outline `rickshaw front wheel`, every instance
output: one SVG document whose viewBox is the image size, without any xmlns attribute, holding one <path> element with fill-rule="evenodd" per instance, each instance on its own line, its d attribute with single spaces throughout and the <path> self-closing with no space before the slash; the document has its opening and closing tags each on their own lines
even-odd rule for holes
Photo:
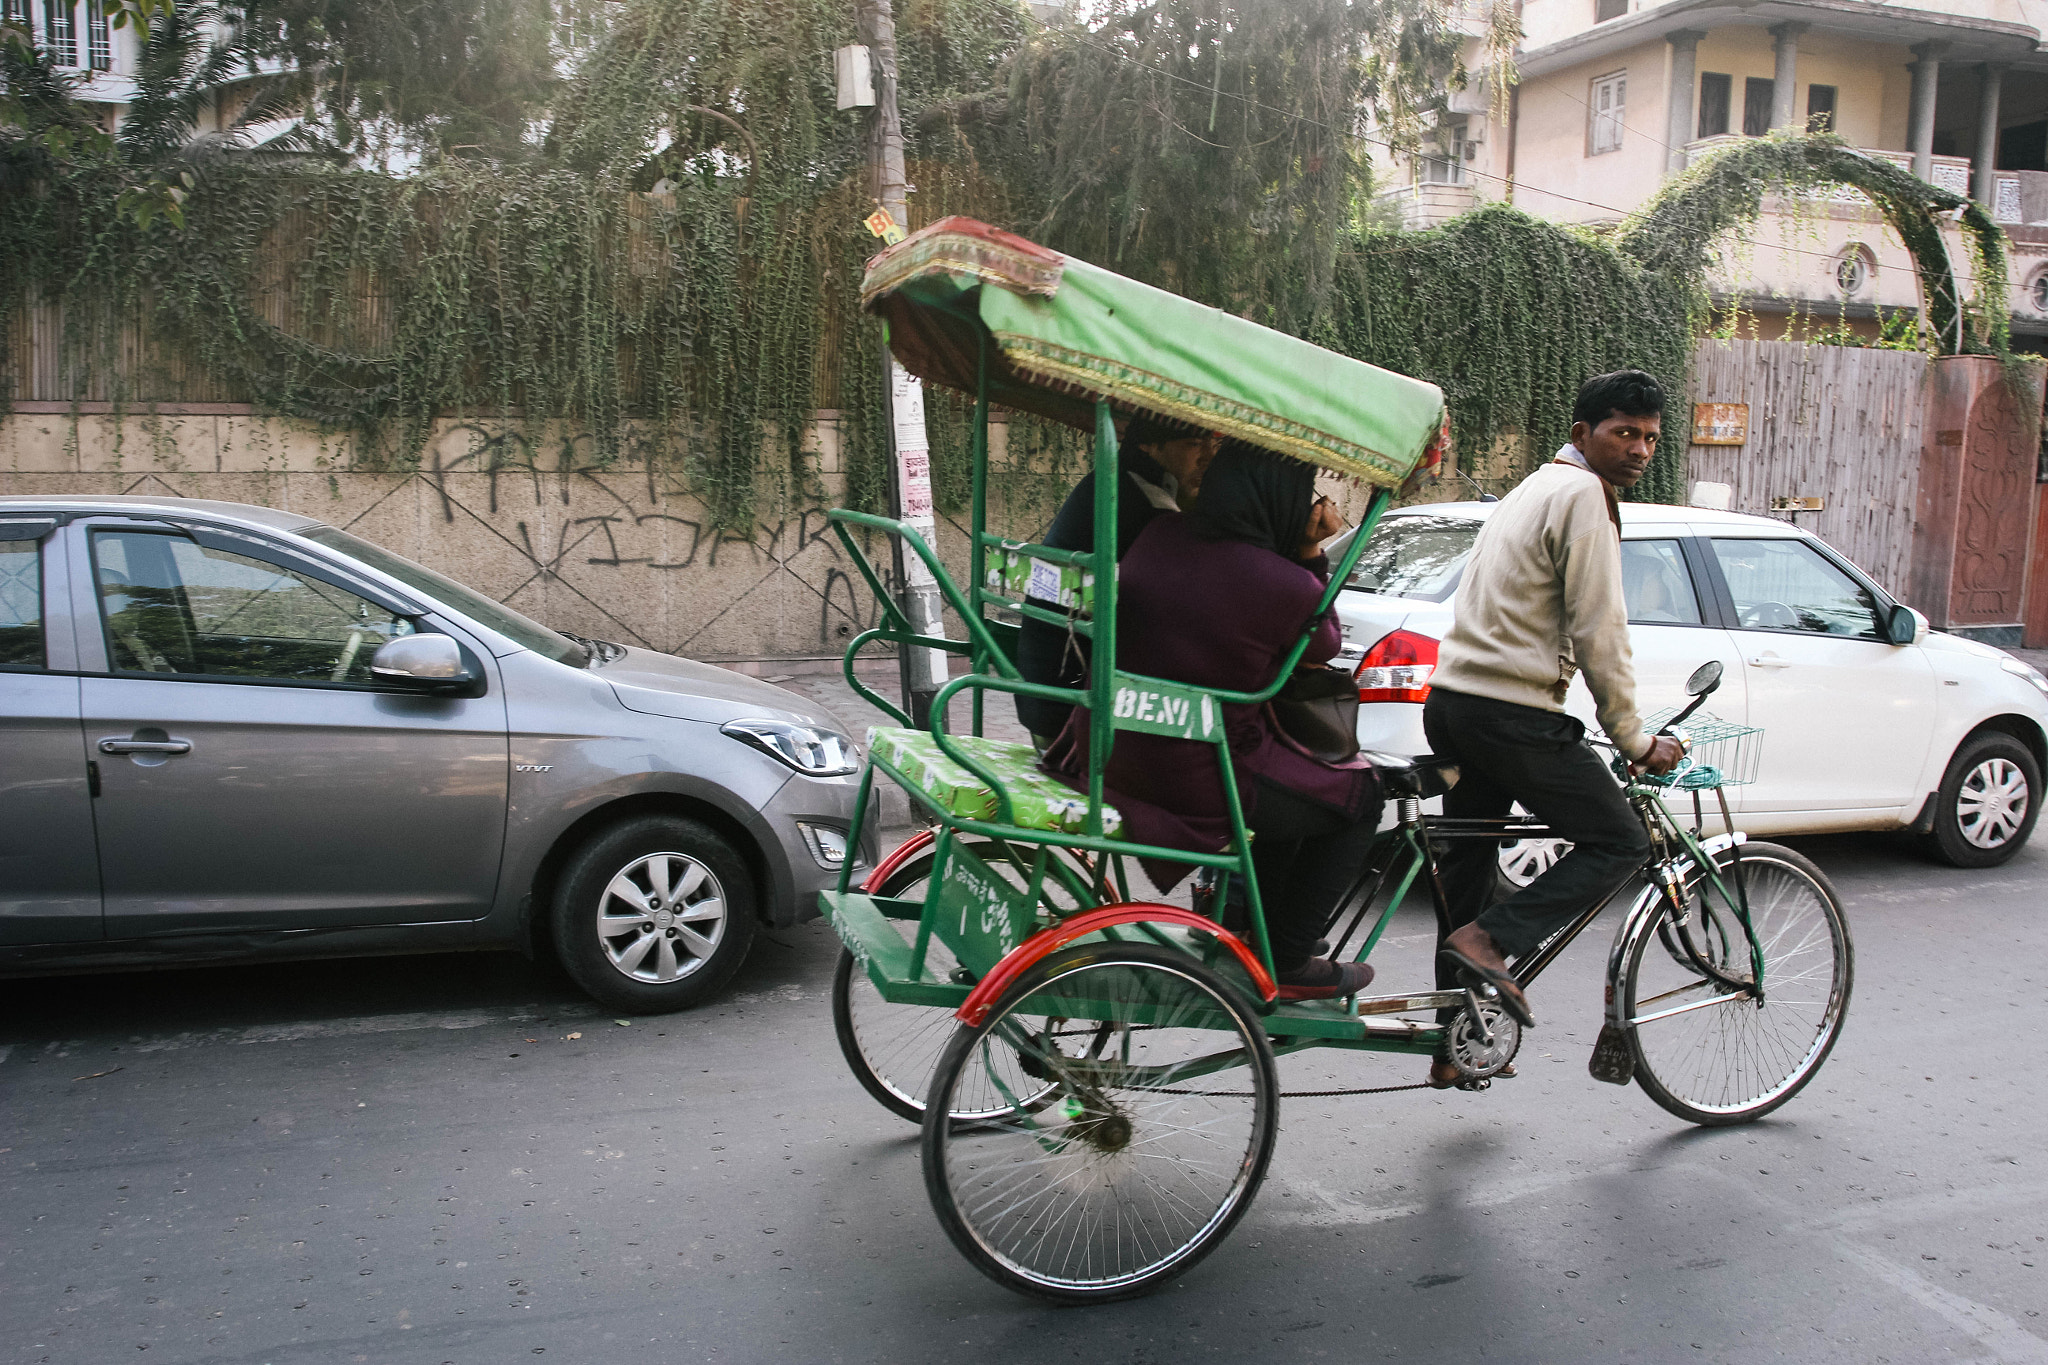
<svg viewBox="0 0 2048 1365">
<path fill-rule="evenodd" d="M 1147 945 L 1083 943 L 1054 954 L 1025 974 L 979 1025 L 961 1025 L 936 1066 L 923 1127 L 923 1167 L 927 1189 L 942 1225 L 961 1252 L 990 1278 L 1027 1295 L 1060 1303 L 1100 1302 L 1140 1295 L 1188 1271 L 1230 1232 L 1263 1181 L 1277 1132 L 1279 1091 L 1274 1055 L 1258 1016 L 1237 988 L 1184 952 Z M 1008 1111 L 970 1127 L 944 1120 L 947 1111 L 997 1112 Z"/>
</svg>

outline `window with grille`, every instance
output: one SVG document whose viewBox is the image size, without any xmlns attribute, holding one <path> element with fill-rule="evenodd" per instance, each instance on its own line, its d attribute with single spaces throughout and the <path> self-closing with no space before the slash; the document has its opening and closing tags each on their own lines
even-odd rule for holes
<svg viewBox="0 0 2048 1365">
<path fill-rule="evenodd" d="M 1766 135 L 1770 130 L 1775 100 L 1775 83 L 1773 79 L 1752 77 L 1746 79 L 1743 124 L 1743 135 L 1755 137 Z"/>
<path fill-rule="evenodd" d="M 1592 81 L 1589 103 L 1589 156 L 1620 150 L 1625 113 L 1626 72 L 1617 72 Z"/>
<path fill-rule="evenodd" d="M 0 23 L 26 28 L 30 25 L 27 0 L 0 0 Z"/>
<path fill-rule="evenodd" d="M 93 71 L 107 71 L 111 69 L 111 42 L 109 25 L 104 0 L 88 0 L 87 11 L 87 30 L 88 64 Z"/>
<path fill-rule="evenodd" d="M 1703 138 L 1724 135 L 1729 131 L 1729 124 L 1732 78 L 1728 74 L 1707 72 L 1700 76 L 1698 137 Z"/>
<path fill-rule="evenodd" d="M 45 0 L 45 26 L 46 44 L 56 65 L 70 67 L 78 66 L 78 59 L 73 0 Z"/>
</svg>

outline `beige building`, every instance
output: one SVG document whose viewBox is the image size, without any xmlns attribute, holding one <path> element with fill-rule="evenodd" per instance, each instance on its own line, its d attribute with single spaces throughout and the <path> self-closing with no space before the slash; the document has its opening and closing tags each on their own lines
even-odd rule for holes
<svg viewBox="0 0 2048 1365">
<path fill-rule="evenodd" d="M 1776 129 L 1826 128 L 1938 185 L 1976 196 L 2006 229 L 2012 245 L 2010 299 L 2016 340 L 2038 349 L 2048 344 L 2048 57 L 2036 23 L 2048 9 L 2024 0 L 1922 0 L 1909 6 L 1849 0 L 1524 0 L 1518 85 L 1501 101 L 1480 84 L 1452 96 L 1453 111 L 1433 132 L 1435 154 L 1389 163 L 1383 205 L 1410 227 L 1431 226 L 1486 200 L 1506 200 L 1542 218 L 1593 225 L 1618 222 L 1686 166 L 1729 144 Z M 1715 294 L 1760 315 L 1806 314 L 1823 328 L 1844 320 L 1869 331 L 1877 314 L 1918 308 L 1917 284 L 1909 256 L 1863 196 L 1845 188 L 1792 203 L 1780 199 L 1725 252 Z M 1482 23 L 1475 13 L 1468 22 L 1468 64 L 1483 65 Z"/>
</svg>

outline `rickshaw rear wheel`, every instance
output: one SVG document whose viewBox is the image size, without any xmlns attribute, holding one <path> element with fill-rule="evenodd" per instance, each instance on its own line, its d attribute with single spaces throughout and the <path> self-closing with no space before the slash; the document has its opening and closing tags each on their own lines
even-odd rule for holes
<svg viewBox="0 0 2048 1365">
<path fill-rule="evenodd" d="M 1274 1055 L 1257 1013 L 1237 988 L 1184 952 L 1147 945 L 1087 943 L 1056 952 L 1026 973 L 978 1025 L 962 1025 L 954 1034 L 934 1073 L 923 1130 L 923 1172 L 934 1210 L 956 1247 L 987 1276 L 1023 1294 L 1058 1303 L 1100 1302 L 1137 1296 L 1187 1272 L 1223 1239 L 1250 1205 L 1270 1161 L 1278 1123 L 1279 1089 Z M 971 1126 L 945 1121 L 948 1110 L 990 1111 L 1007 1103 L 1008 1113 Z M 1052 1092 L 1024 1101 L 1032 1071 L 1051 1076 Z"/>
<path fill-rule="evenodd" d="M 912 1123 L 922 1123 L 926 1096 L 937 1062 L 956 1026 L 950 1011 L 936 1006 L 891 1004 L 880 995 L 849 951 L 842 949 L 831 985 L 831 1004 L 835 1034 L 845 1061 L 861 1086 L 887 1110 Z M 899 867 L 874 894 L 891 899 L 921 898 L 935 863 L 936 851 L 930 848 Z M 938 935 L 928 941 L 926 965 L 929 973 L 945 980 L 958 964 Z M 1000 872 L 1010 867 L 993 840 L 962 840 L 961 844 Z M 961 1112 L 954 1120 L 973 1123 L 983 1115 Z M 1009 1104 L 1001 1104 L 995 1113 L 1009 1113 Z"/>
</svg>

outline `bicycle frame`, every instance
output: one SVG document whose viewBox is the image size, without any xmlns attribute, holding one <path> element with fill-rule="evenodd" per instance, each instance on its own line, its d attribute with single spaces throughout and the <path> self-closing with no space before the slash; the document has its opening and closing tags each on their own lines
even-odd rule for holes
<svg viewBox="0 0 2048 1365">
<path fill-rule="evenodd" d="M 1621 1028 L 1738 998 L 1764 1000 L 1763 955 L 1750 915 L 1739 850 L 1746 837 L 1734 830 L 1724 794 L 1719 797 L 1726 834 L 1705 838 L 1698 789 L 1693 789 L 1695 818 L 1691 830 L 1672 815 L 1655 784 L 1630 779 L 1624 790 L 1652 838 L 1652 853 L 1643 866 L 1647 888 L 1618 927 L 1610 956 L 1610 979 L 1616 979 L 1627 945 L 1668 909 L 1675 923 L 1683 925 L 1691 913 L 1683 896 L 1698 882 L 1688 882 L 1688 872 L 1703 877 L 1743 927 L 1750 951 L 1752 974 L 1748 981 L 1729 976 L 1697 950 L 1689 935 L 1681 936 L 1689 965 L 1728 992 L 1641 1020 L 1629 1020 L 1617 992 L 1608 992 L 1609 1023 Z M 1397 867 L 1402 873 L 1353 960 L 1366 961 L 1415 883 L 1425 873 L 1440 937 L 1451 932 L 1450 914 L 1432 842 L 1484 841 L 1496 845 L 1504 840 L 1559 837 L 1542 823 L 1523 818 L 1484 820 L 1422 816 L 1420 797 L 1397 799 L 1397 820 L 1377 841 L 1392 854 L 1382 862 L 1376 849 L 1366 872 L 1339 907 L 1359 906 L 1335 945 L 1335 952 L 1344 953 Z M 1633 882 L 1626 882 L 1587 909 L 1512 967 L 1512 979 L 1525 990 Z M 1463 990 L 1360 998 L 1358 1008 L 1361 1015 L 1454 1007 L 1465 1002 Z M 1732 875 L 1724 880 L 1713 855 L 1733 848 Z"/>
</svg>

